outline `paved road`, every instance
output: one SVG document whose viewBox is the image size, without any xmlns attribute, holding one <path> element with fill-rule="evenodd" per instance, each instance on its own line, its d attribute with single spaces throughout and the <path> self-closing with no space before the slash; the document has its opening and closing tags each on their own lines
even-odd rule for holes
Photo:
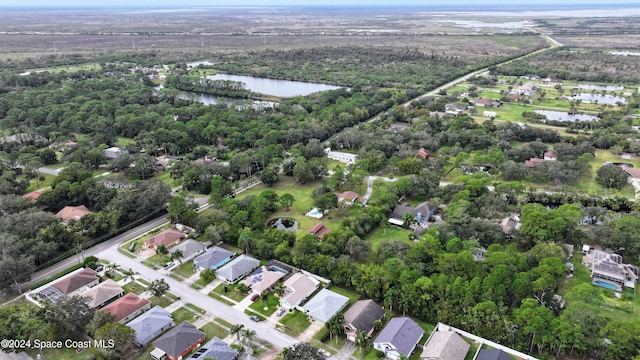
<svg viewBox="0 0 640 360">
<path fill-rule="evenodd" d="M 118 264 L 123 268 L 127 269 L 131 268 L 134 272 L 138 272 L 142 277 L 149 280 L 164 279 L 170 286 L 170 291 L 185 300 L 213 314 L 214 316 L 219 317 L 233 324 L 242 324 L 247 328 L 256 331 L 257 335 L 278 347 L 282 348 L 292 346 L 300 341 L 277 330 L 266 322 L 254 322 L 250 320 L 248 315 L 230 306 L 208 296 L 178 281 L 148 267 L 140 263 L 138 259 L 133 259 L 126 256 L 117 251 L 117 247 L 113 246 L 108 250 L 100 254 L 101 258 Z"/>
</svg>

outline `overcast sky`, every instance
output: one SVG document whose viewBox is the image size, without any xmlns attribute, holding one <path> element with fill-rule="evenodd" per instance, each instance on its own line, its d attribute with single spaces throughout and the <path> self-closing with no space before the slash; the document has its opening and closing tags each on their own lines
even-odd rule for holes
<svg viewBox="0 0 640 360">
<path fill-rule="evenodd" d="M 640 6 L 640 0 L 549 0 L 488 0 L 484 1 L 462 0 L 334 0 L 182 0 L 87 0 L 0 0 L 0 7 L 6 6 L 29 7 L 53 7 L 57 6 L 72 7 L 86 7 L 90 6 L 113 7 L 175 7 L 198 6 L 289 6 L 322 5 L 363 6 L 401 6 L 412 5 L 416 6 L 447 5 L 455 7 L 467 5 L 471 5 L 475 8 L 486 5 L 505 5 L 511 7 L 522 5 L 537 5 L 552 4 L 558 6 L 569 5 L 586 6 L 593 6 L 597 4 L 606 5 L 613 3 Z"/>
</svg>

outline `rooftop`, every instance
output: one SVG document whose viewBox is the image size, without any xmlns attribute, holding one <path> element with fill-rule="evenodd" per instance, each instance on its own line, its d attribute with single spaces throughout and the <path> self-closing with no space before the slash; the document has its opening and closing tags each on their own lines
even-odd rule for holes
<svg viewBox="0 0 640 360">
<path fill-rule="evenodd" d="M 166 246 L 171 244 L 177 241 L 185 236 L 183 233 L 173 229 L 168 229 L 151 237 L 145 240 L 145 244 L 152 247 L 156 247 L 160 245 Z"/>
<path fill-rule="evenodd" d="M 87 207 L 83 205 L 77 206 L 66 206 L 62 209 L 56 214 L 56 218 L 60 219 L 64 222 L 67 222 L 71 220 L 78 220 L 87 214 L 91 213 Z"/>
<path fill-rule="evenodd" d="M 424 349 L 421 355 L 421 358 L 439 358 L 442 360 L 464 360 L 471 345 L 463 339 L 456 333 L 452 331 L 435 331 L 432 335 L 427 344 L 425 344 Z"/>
<path fill-rule="evenodd" d="M 416 322 L 407 317 L 398 317 L 396 318 L 392 318 L 375 339 L 374 342 L 391 343 L 396 348 L 398 352 L 408 357 L 424 334 L 424 332 Z"/>
<path fill-rule="evenodd" d="M 184 321 L 177 325 L 155 341 L 152 343 L 155 347 L 160 349 L 172 357 L 177 357 L 205 336 L 205 333 L 196 328 L 196 326 L 186 321 Z"/>
<path fill-rule="evenodd" d="M 303 308 L 308 315 L 322 322 L 327 322 L 348 304 L 349 299 L 347 297 L 326 289 L 323 289 L 307 302 L 303 307 Z"/>
<path fill-rule="evenodd" d="M 89 284 L 98 280 L 97 273 L 93 270 L 89 268 L 83 268 L 82 270 L 68 277 L 58 281 L 53 284 L 52 287 L 56 288 L 65 295 L 67 295 Z"/>
<path fill-rule="evenodd" d="M 344 314 L 344 319 L 346 324 L 350 324 L 357 329 L 369 332 L 374 326 L 375 321 L 380 320 L 385 314 L 384 310 L 374 301 L 369 299 L 370 300 L 357 300 Z"/>
<path fill-rule="evenodd" d="M 301 273 L 295 273 L 285 281 L 283 285 L 286 289 L 285 295 L 281 299 L 287 302 L 290 306 L 294 307 L 300 304 L 304 298 L 310 295 L 316 289 L 320 282 L 314 278 Z"/>
<path fill-rule="evenodd" d="M 101 311 L 108 312 L 114 315 L 114 321 L 117 322 L 151 303 L 146 299 L 142 298 L 133 293 L 128 293 L 117 300 L 106 306 L 101 309 Z"/>
<path fill-rule="evenodd" d="M 122 295 L 124 291 L 121 286 L 111 279 L 107 279 L 107 280 L 79 294 L 84 297 L 88 298 L 87 303 L 91 308 L 95 308 L 100 306 L 115 297 Z"/>
</svg>

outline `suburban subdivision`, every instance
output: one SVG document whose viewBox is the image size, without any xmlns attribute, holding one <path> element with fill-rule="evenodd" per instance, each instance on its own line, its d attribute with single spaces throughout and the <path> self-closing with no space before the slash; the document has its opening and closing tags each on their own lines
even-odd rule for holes
<svg viewBox="0 0 640 360">
<path fill-rule="evenodd" d="M 323 359 L 520 360 L 565 359 L 640 360 L 640 297 L 637 293 L 640 252 L 640 7 L 605 4 L 532 6 L 491 3 L 483 11 L 459 5 L 371 6 L 354 0 L 339 6 L 219 6 L 133 4 L 129 7 L 78 8 L 0 5 L 0 264 L 0 359 L 93 360 L 111 359 L 152 360 L 316 360 Z"/>
</svg>

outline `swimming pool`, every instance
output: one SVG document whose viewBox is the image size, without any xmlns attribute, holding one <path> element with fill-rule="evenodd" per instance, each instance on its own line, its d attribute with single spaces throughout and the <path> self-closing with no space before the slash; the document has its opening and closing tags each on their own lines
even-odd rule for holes
<svg viewBox="0 0 640 360">
<path fill-rule="evenodd" d="M 322 218 L 324 214 L 317 209 L 318 208 L 314 208 L 309 211 L 309 212 L 305 214 L 306 216 L 318 219 Z"/>
<path fill-rule="evenodd" d="M 593 283 L 598 286 L 602 287 L 616 291 L 620 291 L 622 290 L 619 286 L 609 282 L 598 280 L 594 280 Z"/>
</svg>

